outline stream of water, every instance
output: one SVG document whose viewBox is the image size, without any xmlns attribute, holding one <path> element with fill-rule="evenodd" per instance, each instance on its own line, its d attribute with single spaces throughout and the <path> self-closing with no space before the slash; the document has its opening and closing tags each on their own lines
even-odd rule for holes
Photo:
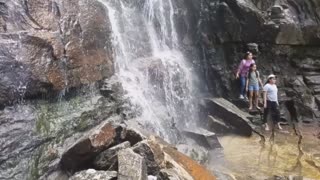
<svg viewBox="0 0 320 180">
<path fill-rule="evenodd" d="M 111 0 L 98 0 L 105 5 L 110 22 L 113 34 L 114 57 L 116 64 L 116 73 L 119 78 L 126 93 L 133 105 L 140 109 L 138 120 L 145 128 L 161 136 L 168 141 L 175 142 L 178 138 L 176 134 L 175 128 L 184 128 L 192 125 L 197 119 L 197 109 L 195 101 L 197 90 L 194 84 L 194 74 L 190 65 L 184 55 L 179 48 L 179 44 L 177 32 L 175 28 L 174 14 L 175 10 L 171 0 L 147 0 L 142 3 L 138 1 L 134 2 L 122 0 L 117 1 Z"/>
</svg>

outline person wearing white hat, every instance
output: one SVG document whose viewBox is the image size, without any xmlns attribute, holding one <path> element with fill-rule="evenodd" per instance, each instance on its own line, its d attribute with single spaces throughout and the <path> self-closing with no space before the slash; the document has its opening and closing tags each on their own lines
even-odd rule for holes
<svg viewBox="0 0 320 180">
<path fill-rule="evenodd" d="M 269 130 L 269 127 L 267 121 L 268 114 L 271 113 L 273 122 L 275 124 L 277 124 L 279 129 L 283 129 L 282 128 L 280 125 L 280 113 L 278 107 L 279 107 L 278 98 L 278 89 L 276 85 L 276 77 L 274 74 L 270 74 L 268 77 L 267 82 L 264 86 L 263 88 L 264 108 L 264 115 L 263 122 L 265 125 L 265 130 Z"/>
</svg>

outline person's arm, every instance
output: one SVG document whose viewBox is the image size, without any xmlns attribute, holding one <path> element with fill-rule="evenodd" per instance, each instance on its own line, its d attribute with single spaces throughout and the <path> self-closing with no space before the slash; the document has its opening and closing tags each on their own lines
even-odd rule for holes
<svg viewBox="0 0 320 180">
<path fill-rule="evenodd" d="M 267 91 L 263 91 L 263 99 L 264 103 L 262 104 L 264 104 L 264 108 L 268 107 L 267 106 Z"/>
<path fill-rule="evenodd" d="M 263 90 L 263 84 L 260 77 L 260 73 L 258 71 L 258 80 L 261 87 Z"/>
<path fill-rule="evenodd" d="M 247 77 L 249 77 L 247 73 L 246 82 L 246 93 L 248 90 L 249 82 L 249 78 Z"/>
<path fill-rule="evenodd" d="M 263 103 L 264 101 L 263 105 L 264 103 L 264 108 L 268 107 L 267 106 L 267 86 L 264 86 L 263 89 Z"/>
<path fill-rule="evenodd" d="M 237 80 L 239 77 L 239 75 L 243 67 L 243 60 L 241 60 L 240 64 L 237 71 L 236 76 Z"/>
<path fill-rule="evenodd" d="M 279 108 L 279 98 L 278 100 L 279 96 L 278 98 L 278 91 L 277 94 L 277 104 Z"/>
<path fill-rule="evenodd" d="M 260 84 L 262 90 L 263 88 L 263 84 L 260 78 L 258 79 L 260 80 L 258 80 Z"/>
</svg>

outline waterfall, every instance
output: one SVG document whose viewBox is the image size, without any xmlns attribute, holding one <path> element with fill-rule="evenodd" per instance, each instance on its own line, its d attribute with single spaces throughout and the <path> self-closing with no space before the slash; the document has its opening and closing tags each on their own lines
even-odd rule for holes
<svg viewBox="0 0 320 180">
<path fill-rule="evenodd" d="M 116 73 L 120 80 L 127 96 L 134 106 L 140 107 L 141 111 L 140 115 L 136 120 L 146 128 L 151 131 L 161 136 L 168 141 L 173 142 L 177 140 L 177 134 L 175 128 L 181 129 L 193 126 L 197 119 L 197 104 L 195 100 L 197 89 L 194 84 L 194 75 L 192 68 L 179 47 L 178 34 L 175 27 L 174 16 L 175 10 L 171 0 L 149 0 L 132 2 L 124 0 L 98 0 L 105 5 L 112 29 L 113 39 L 115 65 Z"/>
</svg>

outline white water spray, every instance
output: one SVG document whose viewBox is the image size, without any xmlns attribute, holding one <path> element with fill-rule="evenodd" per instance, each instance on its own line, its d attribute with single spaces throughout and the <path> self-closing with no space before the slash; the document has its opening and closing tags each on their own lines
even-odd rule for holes
<svg viewBox="0 0 320 180">
<path fill-rule="evenodd" d="M 113 36 L 114 55 L 116 67 L 116 72 L 128 96 L 133 104 L 141 107 L 142 111 L 141 116 L 137 119 L 145 128 L 161 136 L 168 141 L 173 142 L 177 140 L 176 132 L 174 125 L 178 128 L 185 128 L 194 124 L 197 119 L 197 106 L 195 102 L 195 97 L 196 89 L 193 82 L 194 73 L 183 54 L 179 49 L 178 34 L 175 27 L 174 18 L 174 7 L 171 0 L 146 0 L 142 6 L 135 2 L 107 0 L 98 0 L 106 6 L 112 28 Z"/>
</svg>

